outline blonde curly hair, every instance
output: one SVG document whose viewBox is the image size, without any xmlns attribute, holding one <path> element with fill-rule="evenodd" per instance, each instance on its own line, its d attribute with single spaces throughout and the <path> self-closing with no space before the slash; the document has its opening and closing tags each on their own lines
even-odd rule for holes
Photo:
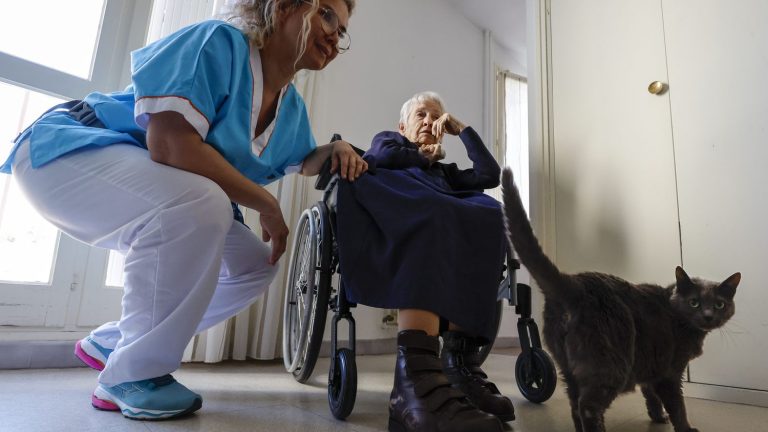
<svg viewBox="0 0 768 432">
<path fill-rule="evenodd" d="M 303 15 L 303 22 L 298 57 L 302 56 L 306 49 L 306 44 L 310 28 L 310 19 L 319 8 L 319 0 L 237 0 L 232 8 L 230 20 L 244 32 L 258 49 L 263 47 L 270 36 L 274 33 L 277 13 L 281 8 L 297 8 L 304 3 L 310 4 L 311 8 Z M 356 0 L 344 0 L 351 16 Z"/>
</svg>

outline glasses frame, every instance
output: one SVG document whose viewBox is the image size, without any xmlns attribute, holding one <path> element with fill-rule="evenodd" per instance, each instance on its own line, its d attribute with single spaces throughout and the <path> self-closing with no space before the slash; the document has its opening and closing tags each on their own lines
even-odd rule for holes
<svg viewBox="0 0 768 432">
<path fill-rule="evenodd" d="M 337 13 L 332 8 L 320 5 L 318 7 L 318 13 L 321 19 L 321 23 L 323 30 L 327 35 L 331 35 L 335 32 L 338 36 L 338 40 L 335 47 L 339 54 L 343 53 L 349 50 L 351 46 L 351 35 L 345 30 L 341 30 L 341 25 Z M 313 6 L 313 2 L 309 0 L 304 0 L 304 2 Z M 339 45 L 343 43 L 347 44 L 345 48 Z"/>
</svg>

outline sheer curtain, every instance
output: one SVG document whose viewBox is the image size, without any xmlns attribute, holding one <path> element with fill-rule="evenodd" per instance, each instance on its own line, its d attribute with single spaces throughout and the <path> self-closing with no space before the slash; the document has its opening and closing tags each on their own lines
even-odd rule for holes
<svg viewBox="0 0 768 432">
<path fill-rule="evenodd" d="M 505 165 L 512 168 L 521 196 L 527 212 L 529 208 L 529 167 L 528 108 L 527 85 L 526 79 L 509 72 L 503 72 L 502 77 L 504 84 L 504 109 L 505 113 L 504 120 L 505 150 L 504 157 Z"/>
<path fill-rule="evenodd" d="M 248 357 L 259 359 L 272 359 L 282 354 L 280 341 L 282 305 L 290 249 L 281 260 L 279 272 L 267 291 L 259 300 L 236 316 L 195 336 L 185 350 L 183 361 L 214 363 L 227 359 L 244 360 Z M 161 38 L 184 26 L 212 17 L 219 18 L 226 16 L 234 2 L 230 0 L 155 0 L 148 35 L 148 42 Z M 291 175 L 266 187 L 278 200 L 291 233 L 288 240 L 289 248 L 293 239 L 293 224 L 306 206 L 309 190 L 309 181 L 301 175 Z M 302 72 L 294 80 L 297 90 L 303 95 L 309 114 L 312 119 L 312 101 L 316 79 L 314 73 Z M 257 213 L 243 208 L 246 224 L 260 235 L 260 226 Z"/>
<path fill-rule="evenodd" d="M 513 170 L 514 176 L 526 209 L 528 208 L 529 181 L 528 128 L 528 112 L 527 83 L 526 79 L 505 70 L 497 70 L 496 74 L 495 103 L 495 125 L 494 138 L 491 148 L 493 155 L 500 165 L 509 167 Z M 502 199 L 501 186 L 486 192 L 501 202 Z"/>
</svg>

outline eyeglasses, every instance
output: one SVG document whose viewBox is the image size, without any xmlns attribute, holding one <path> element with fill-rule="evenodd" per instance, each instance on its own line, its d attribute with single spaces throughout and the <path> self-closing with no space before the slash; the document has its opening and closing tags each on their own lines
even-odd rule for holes
<svg viewBox="0 0 768 432">
<path fill-rule="evenodd" d="M 343 53 L 349 49 L 351 45 L 351 38 L 345 28 L 340 25 L 338 16 L 334 10 L 330 8 L 322 6 L 319 6 L 318 12 L 322 20 L 321 21 L 323 29 L 328 35 L 335 33 L 338 35 L 338 40 L 336 48 L 339 53 Z M 305 0 L 305 3 L 312 4 L 310 0 Z"/>
</svg>

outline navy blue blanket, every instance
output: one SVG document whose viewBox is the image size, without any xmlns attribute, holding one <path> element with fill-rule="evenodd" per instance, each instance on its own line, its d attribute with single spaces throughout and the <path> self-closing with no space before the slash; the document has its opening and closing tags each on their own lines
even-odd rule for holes
<svg viewBox="0 0 768 432">
<path fill-rule="evenodd" d="M 362 176 L 353 183 L 342 181 L 338 190 L 337 213 L 338 239 L 342 278 L 350 301 L 381 308 L 411 308 L 431 311 L 477 336 L 491 337 L 495 331 L 493 319 L 494 309 L 505 249 L 502 213 L 496 200 L 482 193 L 481 189 L 498 186 L 500 168 L 475 132 L 469 126 L 460 135 L 474 166 L 467 170 L 459 170 L 455 164 L 430 163 L 418 153 L 418 147 L 395 132 L 384 132 L 377 135 L 365 158 L 375 162 L 376 170 Z"/>
</svg>

